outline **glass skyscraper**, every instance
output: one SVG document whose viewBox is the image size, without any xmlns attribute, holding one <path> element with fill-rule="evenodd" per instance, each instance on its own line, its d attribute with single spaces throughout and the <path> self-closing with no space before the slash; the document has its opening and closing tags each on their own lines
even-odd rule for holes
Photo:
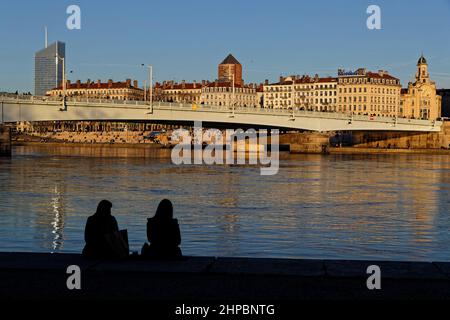
<svg viewBox="0 0 450 320">
<path fill-rule="evenodd" d="M 56 58 L 58 56 L 61 58 L 65 58 L 65 43 L 58 41 L 35 53 L 35 96 L 43 96 L 50 90 L 61 85 L 63 80 L 63 64 L 61 60 Z"/>
</svg>

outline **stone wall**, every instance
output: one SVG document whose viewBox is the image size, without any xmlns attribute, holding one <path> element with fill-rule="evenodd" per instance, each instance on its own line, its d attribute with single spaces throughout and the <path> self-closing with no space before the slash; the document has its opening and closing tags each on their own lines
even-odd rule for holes
<svg viewBox="0 0 450 320">
<path fill-rule="evenodd" d="M 288 133 L 286 134 L 280 135 L 280 144 L 289 144 L 291 153 L 328 153 L 330 134 L 310 133 Z"/>
<path fill-rule="evenodd" d="M 433 149 L 450 148 L 450 122 L 445 122 L 441 132 L 437 133 L 413 133 L 391 132 L 356 132 L 352 133 L 352 143 L 354 147 L 369 148 L 391 148 L 414 149 Z"/>
<path fill-rule="evenodd" d="M 47 133 L 39 134 L 38 137 L 46 140 L 53 141 L 55 140 L 63 142 L 76 143 L 125 143 L 134 144 L 147 143 L 151 143 L 151 141 L 143 138 L 148 135 L 151 131 L 145 131 L 141 132 L 137 131 L 115 131 L 117 132 L 112 131 L 110 132 L 67 132 Z"/>
</svg>

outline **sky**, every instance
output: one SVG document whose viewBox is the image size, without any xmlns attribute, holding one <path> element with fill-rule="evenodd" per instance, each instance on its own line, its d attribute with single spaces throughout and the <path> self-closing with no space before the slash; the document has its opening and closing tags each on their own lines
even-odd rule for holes
<svg viewBox="0 0 450 320">
<path fill-rule="evenodd" d="M 428 60 L 431 77 L 439 88 L 450 88 L 450 0 L 370 0 L 319 0 L 311 1 L 289 0 L 230 0 L 226 1 L 204 0 L 139 0 L 117 1 L 113 0 L 79 1 L 52 0 L 28 1 L 18 0 L 12 1 L 0 0 L 0 91 L 34 92 L 34 53 L 44 47 L 44 26 L 49 28 L 49 44 L 57 40 L 66 42 L 66 62 L 70 80 L 106 80 L 110 78 L 119 81 L 129 78 L 138 80 L 141 86 L 149 74 L 140 64 L 152 64 L 155 81 L 172 80 L 216 80 L 217 66 L 230 52 L 243 64 L 243 76 L 246 83 L 268 81 L 275 82 L 281 75 L 302 74 L 336 76 L 338 67 L 350 70 L 362 67 L 375 71 L 383 68 L 400 79 L 404 87 L 414 79 L 417 61 L 422 52 Z M 66 10 L 69 5 L 78 5 L 81 10 L 81 30 L 69 30 L 66 26 L 67 15 Z M 365 24 L 369 15 L 366 11 L 369 5 L 378 5 L 381 9 L 381 30 L 369 30 Z"/>
</svg>

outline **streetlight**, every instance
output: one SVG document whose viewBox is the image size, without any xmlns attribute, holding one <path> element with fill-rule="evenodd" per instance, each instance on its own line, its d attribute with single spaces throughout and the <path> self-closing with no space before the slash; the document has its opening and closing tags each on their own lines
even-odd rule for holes
<svg viewBox="0 0 450 320">
<path fill-rule="evenodd" d="M 65 59 L 64 57 L 60 57 L 59 54 L 56 54 L 55 59 L 56 57 L 56 63 L 57 65 L 60 59 L 62 62 L 62 71 L 63 83 L 62 87 L 63 91 L 63 107 L 65 111 L 66 109 L 66 82 L 65 63 Z"/>
<path fill-rule="evenodd" d="M 295 113 L 294 109 L 295 103 L 295 78 L 296 77 L 292 76 L 292 84 L 291 101 L 291 106 L 292 110 L 291 119 L 293 121 L 295 121 Z"/>
<path fill-rule="evenodd" d="M 152 80 L 152 72 L 153 74 L 152 68 L 153 70 L 152 65 L 148 65 L 146 66 L 145 64 L 141 64 L 142 67 L 146 67 L 149 68 L 149 95 L 150 107 L 152 107 L 153 98 L 152 93 L 152 89 L 153 85 Z M 146 99 L 146 94 L 145 97 Z"/>
<path fill-rule="evenodd" d="M 232 114 L 228 117 L 233 118 L 235 117 L 235 73 L 231 71 L 231 66 L 230 64 L 228 72 L 229 76 L 231 73 L 232 81 L 232 98 L 231 98 Z"/>
<path fill-rule="evenodd" d="M 147 80 L 144 80 L 144 100 L 146 103 L 147 99 Z"/>
</svg>

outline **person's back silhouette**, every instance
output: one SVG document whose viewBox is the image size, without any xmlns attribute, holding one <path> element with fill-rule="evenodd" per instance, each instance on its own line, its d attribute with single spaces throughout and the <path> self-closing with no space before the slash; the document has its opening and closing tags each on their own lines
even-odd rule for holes
<svg viewBox="0 0 450 320">
<path fill-rule="evenodd" d="M 85 229 L 85 240 L 86 244 L 83 250 L 83 256 L 90 258 L 103 258 L 114 257 L 115 255 L 107 240 L 107 236 L 119 232 L 117 221 L 111 214 L 112 203 L 107 200 L 102 200 L 98 205 L 96 213 L 88 218 Z"/>
<path fill-rule="evenodd" d="M 153 218 L 149 218 L 147 224 L 147 236 L 150 246 L 144 244 L 142 251 L 142 255 L 150 258 L 159 259 L 178 259 L 182 257 L 182 253 L 179 247 L 181 242 L 181 238 L 178 220 L 173 218 L 173 208 L 172 204 L 169 200 L 165 199 L 159 203 L 156 213 Z"/>
</svg>

